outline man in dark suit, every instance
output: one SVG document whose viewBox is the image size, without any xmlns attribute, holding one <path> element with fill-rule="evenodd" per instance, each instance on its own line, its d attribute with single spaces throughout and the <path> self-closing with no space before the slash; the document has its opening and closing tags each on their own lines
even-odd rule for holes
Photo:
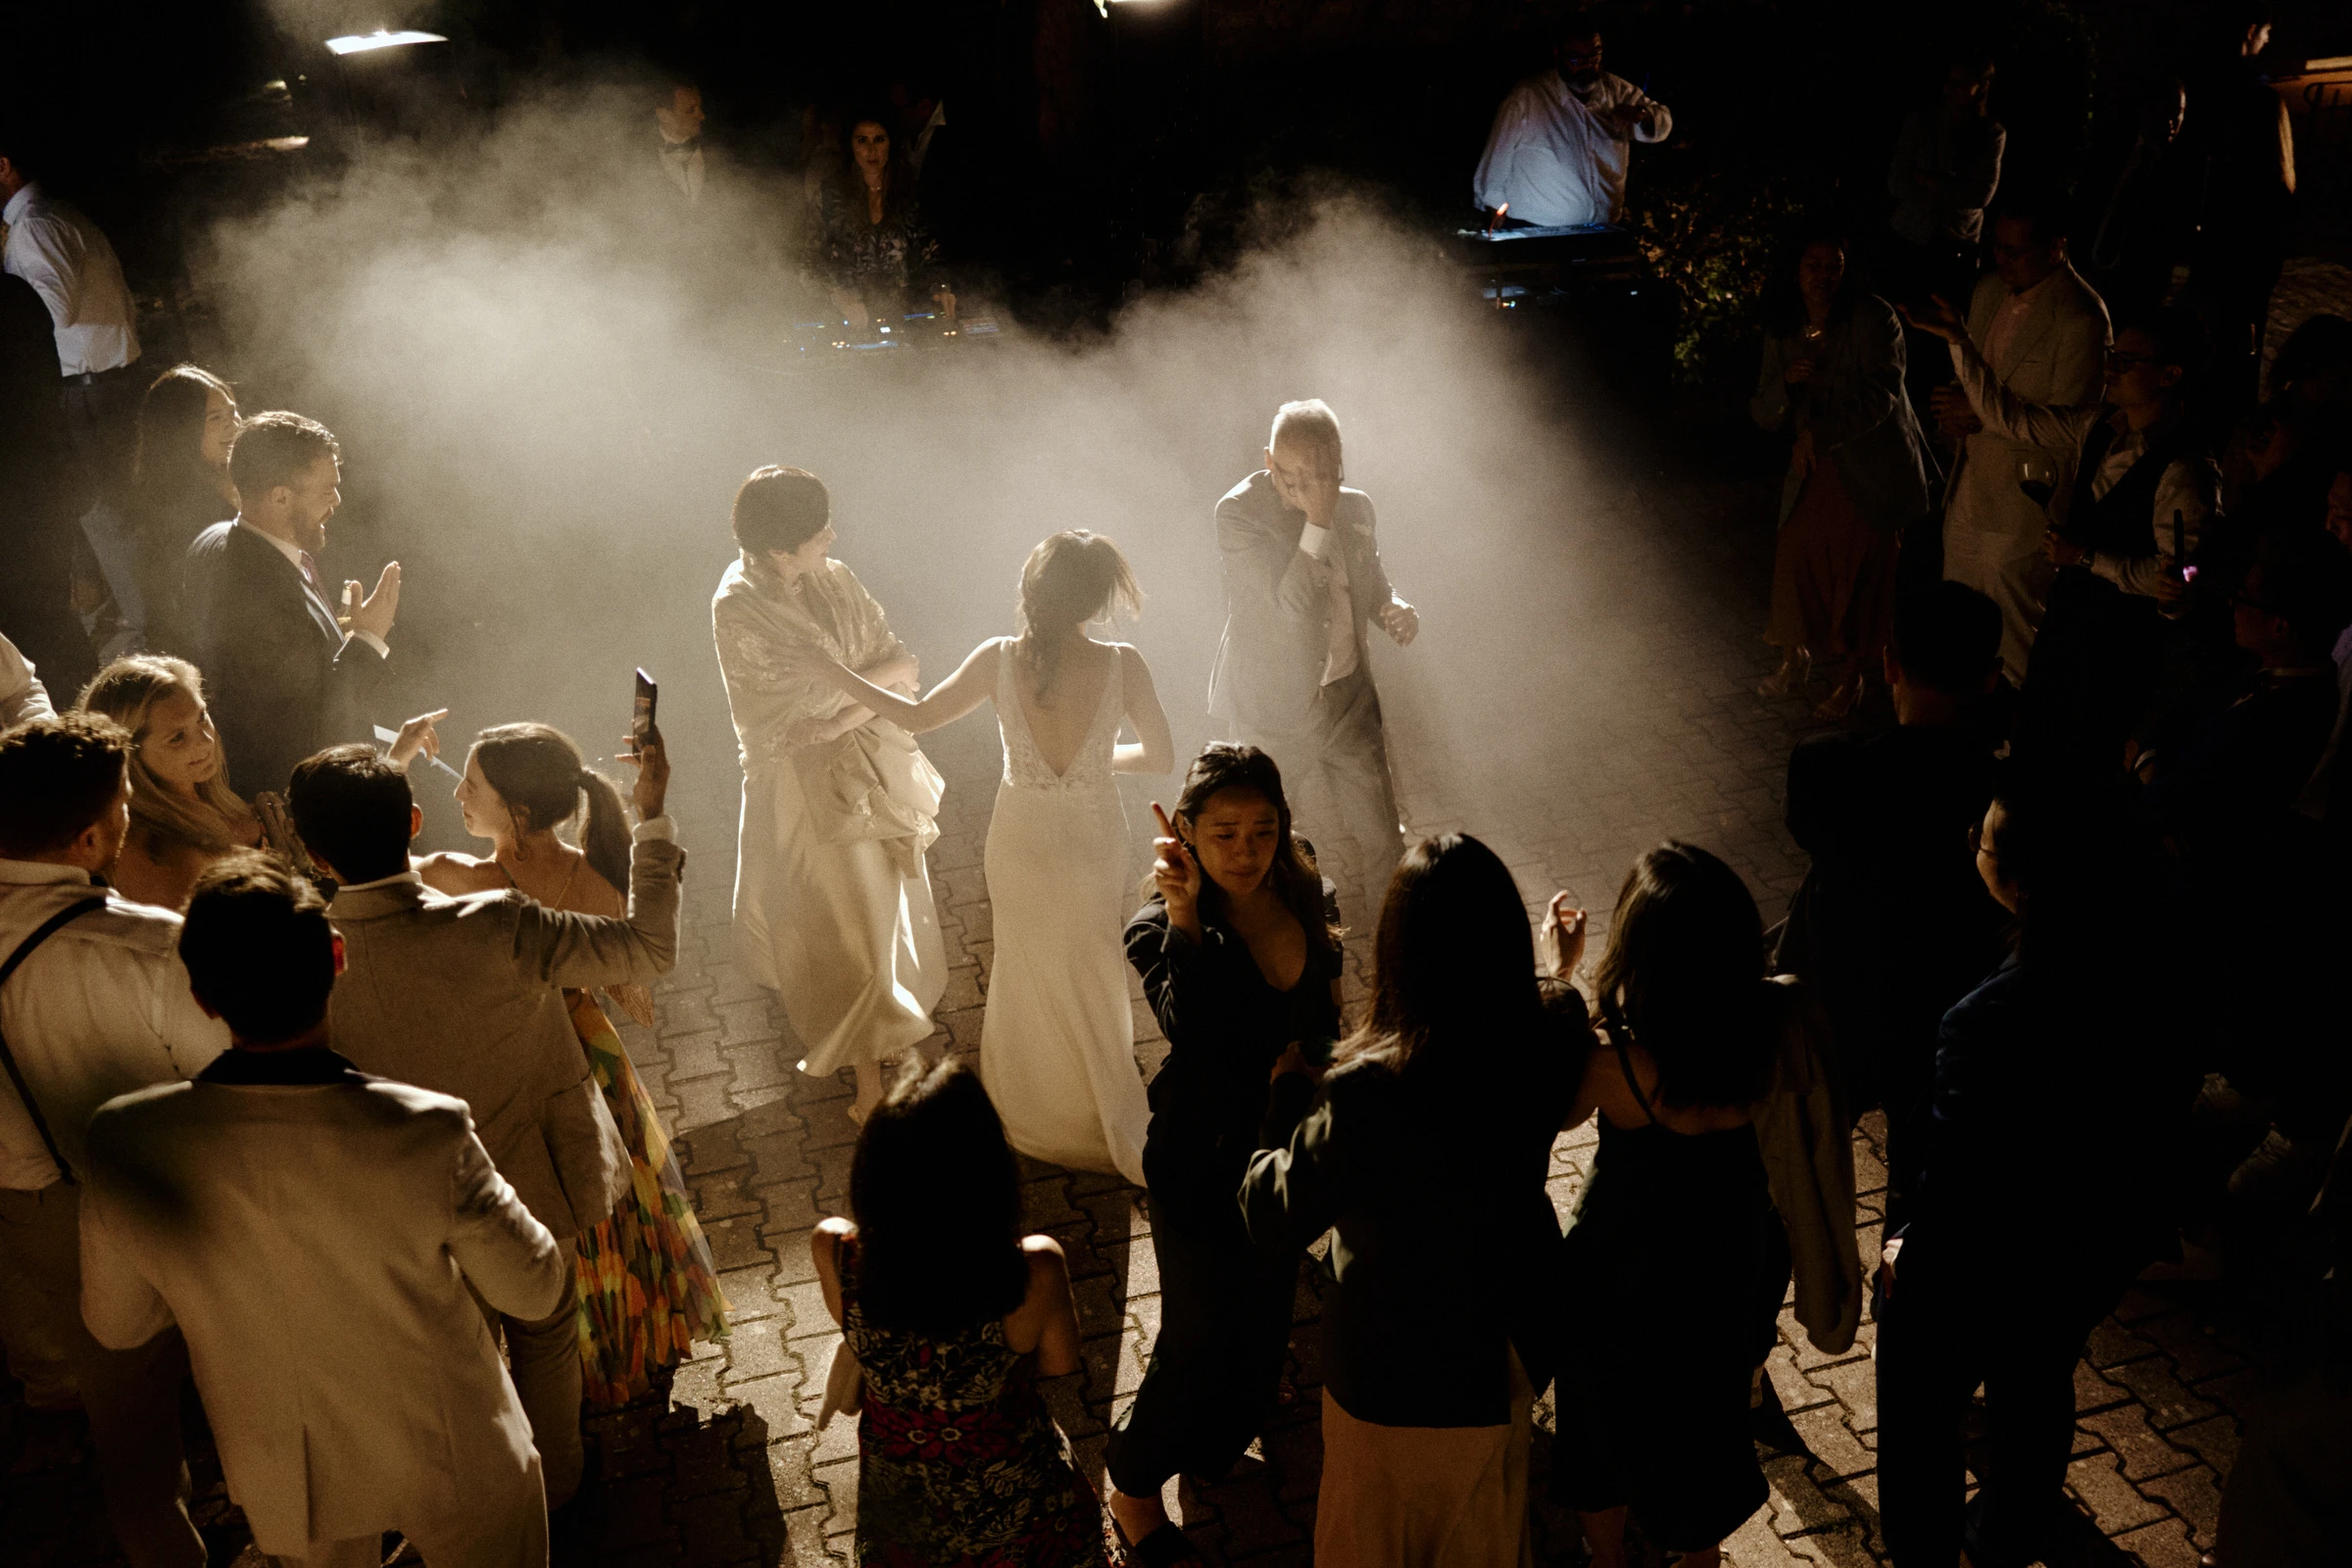
<svg viewBox="0 0 2352 1568">
<path fill-rule="evenodd" d="M 242 424 L 227 463 L 240 507 L 238 516 L 200 533 L 187 552 L 185 594 L 198 656 L 234 788 L 245 794 L 284 788 L 296 762 L 326 745 L 366 733 L 360 706 L 379 679 L 400 596 L 399 563 L 386 564 L 372 593 L 349 609 L 350 633 L 338 626 L 335 605 L 314 560 L 339 502 L 339 446 L 326 427 L 293 413 L 269 411 Z M 358 583 L 348 583 L 344 597 L 356 599 Z"/>
<path fill-rule="evenodd" d="M 1209 712 L 1230 724 L 1235 738 L 1269 753 L 1290 780 L 1296 821 L 1311 836 L 1338 829 L 1355 838 L 1367 900 L 1377 907 L 1403 847 L 1378 702 L 1364 645 L 1364 627 L 1376 624 L 1402 647 L 1417 635 L 1417 612 L 1393 592 L 1377 548 L 1374 507 L 1363 491 L 1344 487 L 1343 449 L 1337 416 L 1321 400 L 1286 403 L 1275 416 L 1264 467 L 1227 492 L 1215 509 L 1228 614 L 1209 687 Z"/>
<path fill-rule="evenodd" d="M 0 469 L 10 474 L 10 505 L 0 534 L 8 567 L 0 572 L 0 627 L 67 700 L 94 670 L 90 643 L 70 607 L 70 568 L 74 530 L 72 457 L 59 401 L 60 366 L 52 320 L 39 295 L 24 280 L 0 272 Z"/>
</svg>

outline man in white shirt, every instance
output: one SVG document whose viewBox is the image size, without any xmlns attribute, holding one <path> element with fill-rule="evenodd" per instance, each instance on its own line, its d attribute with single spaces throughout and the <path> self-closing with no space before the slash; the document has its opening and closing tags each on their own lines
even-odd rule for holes
<svg viewBox="0 0 2352 1568">
<path fill-rule="evenodd" d="M 1601 35 L 1588 24 L 1571 24 L 1556 48 L 1557 67 L 1520 84 L 1501 104 L 1474 179 L 1475 201 L 1490 218 L 1508 205 L 1507 223 L 1544 226 L 1616 222 L 1622 214 L 1631 142 L 1657 143 L 1670 137 L 1673 118 L 1667 109 L 1622 78 L 1603 72 Z"/>
<path fill-rule="evenodd" d="M 184 1333 L 228 1487 L 264 1554 L 308 1568 L 372 1568 L 383 1559 L 381 1534 L 398 1529 L 434 1568 L 546 1568 L 549 1518 L 525 1414 L 472 1296 L 513 1313 L 538 1315 L 566 1295 L 573 1258 L 519 1203 L 474 1134 L 465 1102 L 360 1073 L 332 1048 L 327 1012 L 341 956 L 318 894 L 263 854 L 240 851 L 210 866 L 194 887 L 179 947 L 196 998 L 226 1023 L 234 1042 L 191 1083 L 162 1085 L 111 1101 L 91 1119 L 82 1247 L 82 1315 L 100 1343 L 126 1348 Z"/>
<path fill-rule="evenodd" d="M 709 169 L 700 136 L 706 118 L 700 87 L 687 83 L 674 83 L 653 112 L 660 139 L 658 155 L 662 172 L 668 185 L 690 208 L 701 202 Z"/>
<path fill-rule="evenodd" d="M 338 603 L 315 561 L 340 500 L 340 449 L 331 432 L 299 415 L 272 410 L 243 421 L 229 451 L 229 472 L 241 503 L 237 517 L 206 529 L 187 549 L 185 601 L 194 646 L 234 787 L 242 794 L 283 790 L 295 762 L 325 746 L 370 733 L 363 708 L 379 680 L 402 589 L 399 563 L 385 565 L 373 592 L 361 601 L 357 581 L 342 585 L 350 631 L 338 622 Z"/>
<path fill-rule="evenodd" d="M 107 718 L 79 712 L 31 720 L 0 736 L 0 966 L 17 961 L 0 985 L 0 1051 L 10 1070 L 0 1075 L 0 1338 L 34 1408 L 70 1408 L 77 1396 L 89 1423 L 112 1526 L 132 1568 L 197 1568 L 206 1553 L 187 1517 L 177 1403 L 185 1354 L 175 1334 L 121 1354 L 101 1348 L 85 1328 L 79 1308 L 79 1218 L 85 1129 L 93 1110 L 115 1096 L 194 1076 L 227 1046 L 226 1032 L 196 1005 L 176 951 L 179 917 L 106 894 L 92 879 L 110 868 L 127 828 L 129 736 Z"/>
<path fill-rule="evenodd" d="M 2063 525 L 2073 503 L 2077 442 L 2044 445 L 1991 427 L 1960 385 L 1937 387 L 1929 400 L 1940 432 L 1959 442 L 1959 456 L 1946 486 L 1942 535 L 1943 576 L 1986 594 L 2003 613 L 2002 661 L 2009 680 L 2022 688 L 2055 568 L 2043 550 L 2044 534 Z M 2060 409 L 2094 406 L 2100 401 L 2110 330 L 2105 305 L 2070 265 L 2062 218 L 2054 204 L 2007 203 L 1992 220 L 1993 271 L 1978 282 L 1964 324 L 1993 383 L 2021 403 Z M 2039 501 L 2019 487 L 2030 460 L 2052 489 Z"/>
<path fill-rule="evenodd" d="M 84 214 L 47 195 L 25 171 L 17 147 L 0 145 L 0 224 L 5 224 L 4 270 L 32 286 L 50 312 L 62 373 L 61 400 L 82 495 L 89 499 L 81 523 L 122 619 L 122 628 L 98 651 L 99 662 L 143 647 L 146 614 L 138 548 L 122 504 L 132 455 L 139 386 L 136 310 L 117 256 L 105 234 Z"/>
<path fill-rule="evenodd" d="M 44 685 L 37 677 L 34 666 L 5 635 L 0 635 L 0 732 L 32 718 L 53 716 L 54 709 Z"/>
</svg>

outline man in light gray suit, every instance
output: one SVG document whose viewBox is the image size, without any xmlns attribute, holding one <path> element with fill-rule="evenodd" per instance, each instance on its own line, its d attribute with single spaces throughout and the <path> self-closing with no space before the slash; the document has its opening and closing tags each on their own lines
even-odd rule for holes
<svg viewBox="0 0 2352 1568">
<path fill-rule="evenodd" d="M 546 1568 L 548 1515 L 528 1424 L 472 1292 L 509 1314 L 535 1319 L 568 1295 L 572 1254 L 527 1212 L 490 1161 L 460 1101 L 361 1074 L 330 1046 L 329 1005 L 341 950 L 318 894 L 259 853 L 241 852 L 209 868 L 194 889 L 177 944 L 197 1004 L 225 1022 L 232 1045 L 190 1082 L 156 1085 L 108 1102 L 88 1123 L 80 1236 L 81 1312 L 94 1338 L 119 1351 L 181 1329 L 228 1483 L 262 1551 L 314 1568 L 374 1568 L 383 1531 L 402 1531 L 436 1568 Z"/>
<path fill-rule="evenodd" d="M 1958 386 L 1938 388 L 1930 399 L 1940 430 L 1961 439 L 1960 454 L 1945 494 L 1943 576 L 1987 594 L 2003 612 L 2002 661 L 2010 682 L 2022 686 L 2055 568 L 2043 554 L 2043 535 L 2062 521 L 2074 487 L 2074 449 L 2037 447 L 1986 432 Z M 2111 328 L 2103 302 L 2068 262 L 2059 209 L 2019 202 L 2004 206 L 1992 223 L 1994 271 L 1978 282 L 1968 314 L 1969 334 L 2001 386 L 2021 402 L 2060 408 L 2099 402 Z M 2019 488 L 2027 459 L 2043 465 L 2052 488 L 2047 508 Z"/>
<path fill-rule="evenodd" d="M 1377 550 L 1375 510 L 1365 492 L 1344 486 L 1343 445 L 1337 416 L 1320 399 L 1285 404 L 1275 416 L 1263 467 L 1233 487 L 1215 508 L 1227 616 L 1211 678 L 1208 709 L 1238 740 L 1264 750 L 1282 769 L 1296 823 L 1310 836 L 1346 831 L 1359 846 L 1365 897 L 1376 911 L 1402 850 L 1401 831 L 1363 631 L 1375 625 L 1404 647 L 1417 636 L 1417 612 L 1394 593 Z"/>
<path fill-rule="evenodd" d="M 631 858 L 629 912 L 625 919 L 552 910 L 516 891 L 451 898 L 424 886 L 411 866 L 408 845 L 420 823 L 405 774 L 365 746 L 332 747 L 296 767 L 287 800 L 307 849 L 341 884 L 328 912 L 346 948 L 348 968 L 335 994 L 332 1021 L 339 1049 L 363 1069 L 467 1101 L 492 1158 L 533 1215 L 564 1245 L 608 1217 L 632 1177 L 628 1152 L 590 1070 L 559 988 L 649 983 L 674 966 L 678 938 L 678 880 L 683 858 L 663 809 L 669 768 L 658 734 L 641 747 L 634 802 L 641 818 Z M 504 1317 L 514 1378 L 545 1464 L 550 1507 L 568 1501 L 580 1479 L 582 1377 L 571 1290 L 554 1310 L 534 1318 Z"/>
</svg>

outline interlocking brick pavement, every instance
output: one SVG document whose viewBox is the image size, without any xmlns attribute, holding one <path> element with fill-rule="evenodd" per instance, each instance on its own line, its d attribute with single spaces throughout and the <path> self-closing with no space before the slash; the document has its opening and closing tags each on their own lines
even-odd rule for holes
<svg viewBox="0 0 2352 1568">
<path fill-rule="evenodd" d="M 1770 551 L 1770 487 L 1643 470 L 1638 461 L 1590 480 L 1559 548 L 1526 554 L 1535 594 L 1556 591 L 1561 618 L 1544 636 L 1573 653 L 1539 661 L 1540 724 L 1463 692 L 1442 692 L 1385 649 L 1379 655 L 1405 811 L 1417 832 L 1458 827 L 1484 836 L 1513 868 L 1532 906 L 1562 886 L 1605 921 L 1618 879 L 1637 853 L 1670 834 L 1704 842 L 1743 871 L 1773 919 L 1805 868 L 1780 823 L 1782 771 L 1804 710 L 1750 694 L 1768 660 L 1757 636 Z M 858 1467 L 852 1423 L 813 1428 L 835 1332 L 815 1286 L 808 1242 L 819 1218 L 844 1211 L 851 1147 L 848 1081 L 799 1075 L 794 1038 L 772 998 L 742 979 L 730 955 L 729 906 L 735 774 L 723 728 L 673 720 L 680 816 L 694 855 L 680 965 L 659 988 L 659 1027 L 622 1026 L 629 1052 L 674 1132 L 735 1315 L 735 1336 L 679 1368 L 670 1410 L 634 1409 L 591 1418 L 591 1487 L 559 1553 L 576 1563 L 730 1565 L 853 1559 Z M 2099 1332 L 2078 1381 L 2081 1417 L 2070 1484 L 2083 1510 L 2084 1561 L 2188 1564 L 2211 1543 L 2219 1485 L 2234 1452 L 2249 1357 L 2171 1295 L 2141 1288 Z M 1847 1355 L 1819 1355 L 1786 1313 L 1768 1375 L 1811 1453 L 1769 1456 L 1770 1501 L 1732 1538 L 1726 1555 L 1739 1566 L 1879 1562 L 1871 1326 Z M 1137 1388 L 1158 1310 L 1147 1217 L 1116 1180 L 1024 1165 L 1028 1221 L 1065 1246 L 1085 1335 L 1084 1370 L 1047 1385 L 1048 1399 L 1098 1481 L 1105 1431 Z M 1171 1488 L 1171 1507 L 1212 1562 L 1286 1564 L 1309 1561 L 1318 1462 L 1318 1276 L 1310 1269 L 1298 1300 L 1295 1372 L 1299 1394 L 1235 1473 L 1211 1486 Z M 933 867 L 952 974 L 931 1049 L 976 1052 L 993 943 L 980 855 L 999 759 L 990 725 L 975 718 L 926 742 L 951 782 Z M 74 1565 L 114 1561 L 74 1419 L 29 1416 L 12 1386 L 0 1418 L 0 1499 L 10 1563 Z M 1875 1115 L 1856 1138 L 1864 1253 L 1874 1252 L 1885 1179 Z M 239 1522 L 200 1443 L 199 1508 L 223 1561 L 241 1544 Z M 1565 1215 L 1595 1145 L 1589 1127 L 1558 1140 L 1548 1191 Z M 1579 1561 L 1573 1522 L 1542 1495 L 1537 1503 L 1542 1560 Z M 1149 1074 L 1165 1049 L 1138 998 L 1139 1066 Z M 1477 597 L 1429 597 L 1425 614 L 1478 615 Z M 1350 998 L 1362 996 L 1365 941 L 1359 930 L 1348 947 Z M 1578 1386 L 1572 1365 L 1539 1415 Z"/>
</svg>

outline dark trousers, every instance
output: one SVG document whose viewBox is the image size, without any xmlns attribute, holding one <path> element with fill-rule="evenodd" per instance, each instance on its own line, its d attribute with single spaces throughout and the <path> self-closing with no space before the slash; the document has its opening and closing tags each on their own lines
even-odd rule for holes
<svg viewBox="0 0 2352 1568">
<path fill-rule="evenodd" d="M 68 376 L 60 396 L 64 422 L 74 467 L 81 528 L 125 626 L 123 635 L 102 652 L 109 657 L 141 647 L 147 615 L 146 595 L 153 572 L 126 507 L 142 389 L 140 366 L 134 365 L 89 378 Z"/>
<path fill-rule="evenodd" d="M 1138 1396 L 1107 1439 L 1106 1465 L 1113 1486 L 1130 1496 L 1155 1496 L 1171 1475 L 1221 1478 L 1240 1457 L 1271 1412 L 1289 1344 L 1298 1264 L 1269 1265 L 1251 1249 L 1237 1212 L 1229 1229 L 1169 1222 L 1155 1197 L 1152 1237 L 1160 1289 L 1160 1325 Z"/>
<path fill-rule="evenodd" d="M 1945 1249 L 1926 1237 L 1902 1250 L 1896 1289 L 1881 1313 L 1877 1351 L 1880 1500 L 1886 1543 L 1899 1568 L 1954 1568 L 1963 1544 L 1965 1479 L 1962 1424 L 1975 1391 L 1984 1387 L 1989 1435 L 1989 1460 L 1981 1470 L 1984 1540 L 2025 1545 L 2039 1540 L 2061 1505 L 2074 1430 L 2074 1372 L 2091 1329 L 2113 1309 L 2134 1271 L 2132 1267 L 2063 1259 L 2053 1268 L 1994 1248 Z"/>
<path fill-rule="evenodd" d="M 2124 748 L 2148 711 L 2164 662 L 2163 623 L 2153 600 L 2125 594 L 2084 567 L 2060 570 L 2054 581 L 2021 699 L 2019 750 L 2037 762 L 2081 778 L 2106 778 L 2123 769 Z"/>
</svg>

